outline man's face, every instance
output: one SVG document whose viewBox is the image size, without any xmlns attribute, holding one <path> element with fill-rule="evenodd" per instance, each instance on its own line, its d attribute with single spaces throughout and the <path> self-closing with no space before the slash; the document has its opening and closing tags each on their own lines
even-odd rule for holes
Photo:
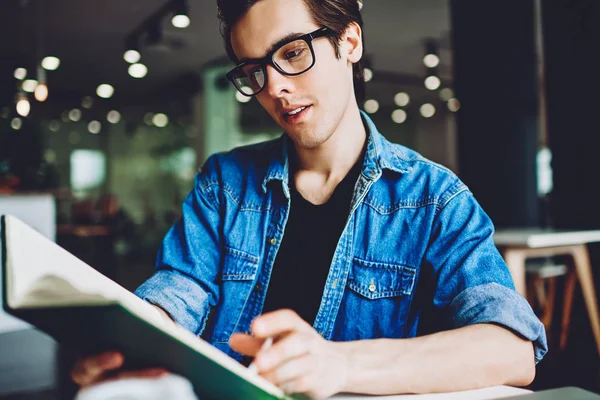
<svg viewBox="0 0 600 400">
<path fill-rule="evenodd" d="M 341 48 L 341 60 L 336 57 L 334 47 L 327 37 L 314 39 L 312 43 L 314 49 L 316 62 L 310 70 L 301 75 L 295 76 L 282 75 L 271 66 L 267 67 L 268 80 L 265 88 L 256 98 L 272 117 L 298 146 L 305 148 L 315 148 L 328 140 L 336 130 L 348 107 L 354 100 L 352 80 L 352 67 L 345 55 L 344 47 Z M 303 0 L 259 0 L 233 27 L 231 34 L 232 47 L 239 60 L 264 57 L 271 46 L 290 34 L 305 34 L 320 28 L 313 20 Z M 301 112 L 289 113 L 305 107 Z"/>
</svg>

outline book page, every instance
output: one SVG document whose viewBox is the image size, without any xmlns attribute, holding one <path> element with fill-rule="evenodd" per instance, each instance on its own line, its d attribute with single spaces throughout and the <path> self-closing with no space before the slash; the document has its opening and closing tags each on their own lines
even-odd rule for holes
<svg viewBox="0 0 600 400">
<path fill-rule="evenodd" d="M 7 283 L 7 302 L 10 307 L 17 308 L 23 305 L 41 307 L 62 304 L 74 304 L 86 299 L 96 304 L 103 301 L 107 303 L 116 301 L 121 298 L 133 297 L 139 300 L 135 295 L 91 267 L 36 231 L 15 217 L 11 216 L 5 216 L 5 230 L 3 234 L 5 240 Z M 161 315 L 150 307 L 151 318 L 156 318 L 154 314 Z M 28 293 L 33 290 L 32 294 Z"/>
</svg>

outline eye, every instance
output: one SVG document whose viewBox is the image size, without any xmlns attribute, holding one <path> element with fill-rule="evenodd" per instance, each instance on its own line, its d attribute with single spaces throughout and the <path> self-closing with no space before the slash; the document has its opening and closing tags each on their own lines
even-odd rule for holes
<svg viewBox="0 0 600 400">
<path fill-rule="evenodd" d="M 291 50 L 286 52 L 285 54 L 285 58 L 288 60 L 290 60 L 298 57 L 307 49 L 302 48 L 298 48 L 298 49 Z"/>
</svg>

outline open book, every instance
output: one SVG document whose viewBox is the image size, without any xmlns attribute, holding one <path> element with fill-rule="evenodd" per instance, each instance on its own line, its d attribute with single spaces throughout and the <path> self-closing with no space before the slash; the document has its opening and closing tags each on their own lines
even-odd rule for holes
<svg viewBox="0 0 600 400">
<path fill-rule="evenodd" d="M 198 396 L 203 399 L 288 399 L 281 390 L 187 330 L 165 320 L 156 309 L 43 236 L 15 217 L 7 215 L 1 218 L 2 269 L 4 286 L 2 302 L 5 311 L 30 323 L 60 342 L 87 352 L 118 350 L 124 353 L 126 361 L 133 368 L 159 366 L 186 377 L 191 381 Z"/>
</svg>

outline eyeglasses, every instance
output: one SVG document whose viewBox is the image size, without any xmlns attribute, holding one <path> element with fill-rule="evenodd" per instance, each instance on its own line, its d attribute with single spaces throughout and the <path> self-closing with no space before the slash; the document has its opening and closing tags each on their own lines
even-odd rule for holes
<svg viewBox="0 0 600 400">
<path fill-rule="evenodd" d="M 330 29 L 325 27 L 299 37 L 293 38 L 281 44 L 276 48 L 269 52 L 265 57 L 256 59 L 250 59 L 243 62 L 226 74 L 227 79 L 232 82 L 240 93 L 246 96 L 254 96 L 261 92 L 267 85 L 267 76 L 266 69 L 268 65 L 272 66 L 280 73 L 287 76 L 296 76 L 305 73 L 315 65 L 315 55 L 312 42 L 315 39 L 326 36 L 331 36 L 334 32 Z"/>
</svg>

